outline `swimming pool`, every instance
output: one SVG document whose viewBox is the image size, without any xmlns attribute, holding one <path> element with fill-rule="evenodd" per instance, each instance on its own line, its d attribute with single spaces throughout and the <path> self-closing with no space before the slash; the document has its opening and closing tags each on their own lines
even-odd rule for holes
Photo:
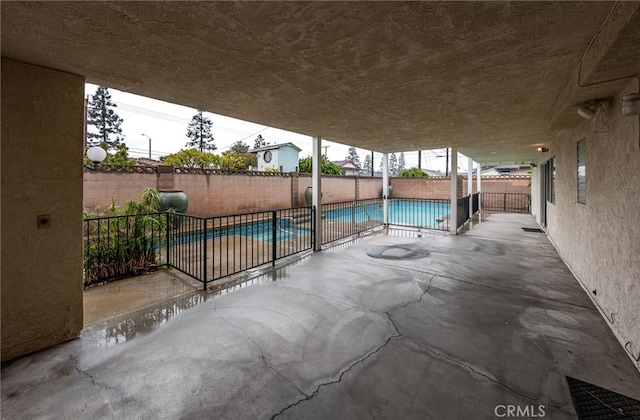
<svg viewBox="0 0 640 420">
<path fill-rule="evenodd" d="M 414 200 L 392 199 L 389 204 L 389 223 L 403 226 L 422 227 L 433 228 L 438 226 L 444 217 L 450 213 L 450 206 L 448 200 L 434 200 L 430 201 L 418 200 Z M 323 212 L 324 217 L 333 220 L 345 222 L 358 223 L 373 220 L 383 220 L 383 209 L 381 203 L 363 204 L 358 204 L 357 202 L 353 205 L 345 208 L 333 209 Z"/>
</svg>

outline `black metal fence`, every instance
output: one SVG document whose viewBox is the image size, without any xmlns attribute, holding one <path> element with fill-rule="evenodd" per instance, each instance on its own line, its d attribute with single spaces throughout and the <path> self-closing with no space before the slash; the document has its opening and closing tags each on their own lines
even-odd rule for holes
<svg viewBox="0 0 640 420">
<path fill-rule="evenodd" d="M 442 230 L 449 231 L 450 200 L 430 199 L 412 199 L 402 198 L 400 199 L 392 199 L 389 203 L 389 224 L 393 225 L 420 228 Z"/>
<path fill-rule="evenodd" d="M 530 213 L 530 195 L 523 193 L 488 193 L 482 192 L 482 209 L 489 211 L 520 213 Z"/>
<path fill-rule="evenodd" d="M 275 264 L 278 259 L 313 249 L 315 229 L 315 208 L 310 206 L 207 218 L 177 213 L 158 213 L 85 219 L 84 242 L 85 285 L 138 274 L 163 265 L 169 265 L 201 282 L 205 291 L 209 282 L 269 263 Z M 383 225 L 383 200 L 379 198 L 327 204 L 322 205 L 323 244 L 346 238 Z M 448 231 L 450 227 L 450 200 L 416 199 L 390 199 L 389 204 L 389 225 L 395 225 Z M 529 195 L 523 194 L 482 193 L 482 205 L 485 210 L 529 212 Z M 469 205 L 476 212 L 479 207 L 479 194 L 457 199 L 457 215 L 456 226 L 460 227 L 469 217 Z"/>
<path fill-rule="evenodd" d="M 291 255 L 312 249 L 315 231 L 313 207 L 301 207 L 235 215 L 205 218 L 186 214 L 162 213 L 84 219 L 84 251 L 85 285 L 93 284 L 139 274 L 162 265 L 168 265 L 190 276 L 203 284 L 205 291 L 209 282 L 269 263 Z"/>
<path fill-rule="evenodd" d="M 84 219 L 84 285 L 89 285 L 115 279 L 136 275 L 166 264 L 166 254 L 163 246 L 165 242 L 167 221 L 168 214 L 164 213 L 143 214 L 90 218 Z"/>
<path fill-rule="evenodd" d="M 313 207 L 300 207 L 234 215 L 204 218 L 181 214 L 172 215 L 177 222 L 168 230 L 167 252 L 169 265 L 189 275 L 202 283 L 205 291 L 208 283 L 246 270 L 270 263 L 275 264 L 275 260 L 312 249 L 315 231 Z"/>
<path fill-rule="evenodd" d="M 322 204 L 322 229 L 323 231 L 322 244 L 328 243 L 355 235 L 370 229 L 383 225 L 383 200 L 381 199 L 373 199 L 359 200 L 327 204 Z"/>
</svg>

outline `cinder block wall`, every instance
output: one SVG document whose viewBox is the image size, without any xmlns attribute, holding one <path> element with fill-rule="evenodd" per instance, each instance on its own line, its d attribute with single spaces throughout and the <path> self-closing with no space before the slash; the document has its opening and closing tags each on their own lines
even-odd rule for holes
<svg viewBox="0 0 640 420">
<path fill-rule="evenodd" d="M 185 191 L 189 199 L 189 214 L 204 216 L 214 216 L 267 210 L 305 205 L 304 190 L 312 185 L 312 178 L 306 174 L 262 174 L 199 174 L 173 173 L 172 178 L 173 190 Z M 89 209 L 97 207 L 104 209 L 111 204 L 112 197 L 116 197 L 119 206 L 132 199 L 137 200 L 142 190 L 149 187 L 161 190 L 160 185 L 161 179 L 155 173 L 125 173 L 85 171 L 84 178 L 84 206 Z M 382 178 L 344 176 L 322 176 L 323 200 L 324 204 L 361 199 L 380 198 L 382 193 Z M 450 181 L 448 177 L 422 179 L 410 178 L 390 178 L 394 198 L 450 199 Z M 482 192 L 529 192 L 529 178 L 517 179 L 501 177 L 494 179 L 482 179 Z M 458 176 L 458 197 L 465 196 L 467 187 L 466 177 Z M 477 185 L 474 179 L 474 192 Z"/>
<path fill-rule="evenodd" d="M 109 173 L 97 171 L 85 171 L 84 176 L 84 191 L 83 204 L 88 211 L 103 210 L 111 204 L 112 198 L 115 198 L 118 205 L 123 205 L 130 200 L 139 200 L 141 192 L 146 188 L 152 188 L 157 189 L 157 175 L 153 173 Z"/>
</svg>

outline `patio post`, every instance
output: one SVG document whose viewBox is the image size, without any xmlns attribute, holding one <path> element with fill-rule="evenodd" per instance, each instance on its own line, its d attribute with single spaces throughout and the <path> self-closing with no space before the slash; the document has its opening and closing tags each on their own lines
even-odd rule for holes
<svg viewBox="0 0 640 420">
<path fill-rule="evenodd" d="M 477 168 L 477 183 L 478 203 L 478 211 L 482 210 L 481 209 L 481 165 L 478 161 L 476 164 Z"/>
<path fill-rule="evenodd" d="M 388 202 L 389 204 L 388 197 L 389 194 L 388 189 L 389 184 L 388 161 L 388 153 L 383 153 L 382 160 L 383 165 L 382 166 L 382 176 L 383 186 L 382 190 L 383 200 L 383 224 L 388 226 Z"/>
<path fill-rule="evenodd" d="M 470 158 L 468 158 L 468 178 L 467 182 L 468 186 L 467 191 L 468 189 L 469 203 L 469 218 L 471 219 L 473 216 L 473 204 L 472 200 L 473 192 L 473 160 Z"/>
<path fill-rule="evenodd" d="M 320 136 L 314 136 L 313 139 L 312 164 L 312 204 L 315 208 L 315 215 L 314 213 L 315 222 L 314 251 L 320 251 L 322 248 L 322 238 L 323 234 L 322 223 L 322 216 L 321 177 L 322 147 L 322 140 Z"/>
<path fill-rule="evenodd" d="M 457 188 L 457 156 L 458 150 L 456 146 L 451 149 L 451 156 L 450 160 L 451 164 L 450 180 L 451 188 L 450 219 L 449 221 L 450 231 L 451 234 L 457 234 L 457 197 L 458 193 Z"/>
</svg>

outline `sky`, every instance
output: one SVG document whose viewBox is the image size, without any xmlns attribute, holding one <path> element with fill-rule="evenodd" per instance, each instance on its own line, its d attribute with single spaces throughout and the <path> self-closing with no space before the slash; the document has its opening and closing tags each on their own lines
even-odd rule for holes
<svg viewBox="0 0 640 420">
<path fill-rule="evenodd" d="M 109 88 L 112 101 L 117 105 L 115 111 L 124 121 L 121 126 L 130 157 L 149 157 L 149 138 L 151 138 L 151 157 L 157 159 L 185 148 L 187 127 L 192 117 L 197 113 L 195 109 L 124 92 Z M 236 141 L 241 140 L 253 148 L 255 138 L 260 134 L 269 144 L 278 144 L 290 142 L 301 148 L 300 157 L 312 156 L 312 137 L 207 112 L 203 114 L 213 122 L 212 132 L 214 137 L 214 142 L 217 148 L 213 153 L 221 153 L 229 149 Z M 422 152 L 422 167 L 426 169 L 445 171 L 445 149 Z M 348 156 L 349 145 L 323 140 L 322 144 L 330 161 L 343 160 Z M 418 166 L 418 151 L 405 152 L 406 167 Z M 90 97 L 96 92 L 97 85 L 85 84 L 85 95 Z M 372 151 L 356 148 L 361 164 Z M 378 170 L 383 155 L 379 153 L 374 153 L 374 169 Z M 463 162 L 461 158 L 459 154 L 459 163 Z M 459 169 L 464 169 L 462 163 Z M 89 126 L 89 131 L 93 131 Z"/>
</svg>

